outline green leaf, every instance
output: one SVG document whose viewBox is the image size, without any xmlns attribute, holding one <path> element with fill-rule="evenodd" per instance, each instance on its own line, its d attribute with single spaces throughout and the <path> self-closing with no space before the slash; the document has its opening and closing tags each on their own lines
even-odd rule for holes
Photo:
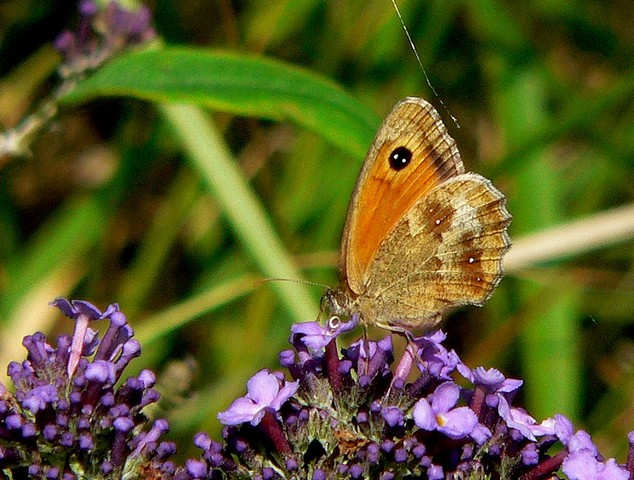
<svg viewBox="0 0 634 480">
<path fill-rule="evenodd" d="M 180 47 L 166 47 L 125 54 L 109 62 L 62 98 L 64 103 L 79 103 L 101 96 L 130 96 L 157 102 L 193 103 L 221 111 L 276 120 L 289 120 L 315 132 L 347 152 L 360 158 L 364 155 L 379 123 L 379 118 L 341 88 L 326 78 L 306 70 L 272 59 L 250 55 Z"/>
</svg>

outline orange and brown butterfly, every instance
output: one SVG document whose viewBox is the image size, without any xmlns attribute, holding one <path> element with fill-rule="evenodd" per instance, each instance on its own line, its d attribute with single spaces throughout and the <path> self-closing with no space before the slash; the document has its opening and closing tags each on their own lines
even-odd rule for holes
<svg viewBox="0 0 634 480">
<path fill-rule="evenodd" d="M 453 307 L 469 304 L 482 305 L 490 296 L 502 277 L 502 257 L 511 245 L 507 232 L 511 217 L 505 207 L 505 197 L 485 177 L 465 171 L 455 142 L 449 135 L 436 110 L 422 98 L 408 97 L 398 103 L 384 121 L 366 157 L 350 203 L 341 244 L 340 270 L 341 286 L 324 294 L 323 305 L 334 316 L 358 317 L 363 325 L 373 325 L 396 332 L 408 333 L 415 328 L 430 330 L 437 326 L 444 311 Z"/>
</svg>

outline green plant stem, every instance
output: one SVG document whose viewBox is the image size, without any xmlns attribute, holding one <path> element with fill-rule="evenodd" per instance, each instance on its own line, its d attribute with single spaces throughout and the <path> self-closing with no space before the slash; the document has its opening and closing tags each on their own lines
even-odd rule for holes
<svg viewBox="0 0 634 480">
<path fill-rule="evenodd" d="M 200 109 L 194 106 L 183 104 L 162 104 L 157 107 L 169 122 L 188 156 L 216 197 L 233 230 L 250 254 L 264 276 L 272 278 L 300 279 L 300 273 L 289 257 L 273 228 L 265 210 L 249 186 L 242 173 L 234 161 L 227 147 L 208 116 Z M 278 282 L 271 284 L 281 300 L 296 321 L 306 321 L 314 319 L 318 310 L 316 304 L 303 285 L 291 282 Z"/>
</svg>

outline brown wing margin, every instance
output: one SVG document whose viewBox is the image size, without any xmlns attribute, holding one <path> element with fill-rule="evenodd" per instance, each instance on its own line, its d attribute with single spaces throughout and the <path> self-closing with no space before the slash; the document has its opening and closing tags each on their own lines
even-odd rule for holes
<svg viewBox="0 0 634 480">
<path fill-rule="evenodd" d="M 464 168 L 454 140 L 449 135 L 439 115 L 431 104 L 417 97 L 407 97 L 396 105 L 383 122 L 367 155 L 350 203 L 342 240 L 340 264 L 343 282 L 357 295 L 364 291 L 369 267 L 381 242 L 394 228 L 408 210 L 422 197 L 442 182 L 464 172 Z M 390 167 L 389 157 L 393 150 L 402 145 L 412 152 L 411 164 L 397 172 Z"/>
</svg>

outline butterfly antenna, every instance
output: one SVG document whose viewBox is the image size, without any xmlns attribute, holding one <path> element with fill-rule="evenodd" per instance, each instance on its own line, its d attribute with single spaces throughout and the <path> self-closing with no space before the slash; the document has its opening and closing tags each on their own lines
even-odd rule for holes
<svg viewBox="0 0 634 480">
<path fill-rule="evenodd" d="M 276 281 L 289 282 L 308 285 L 312 286 L 316 286 L 328 289 L 332 289 L 332 287 L 326 284 L 321 283 L 317 282 L 300 279 L 273 278 L 260 279 L 260 283 L 265 283 L 272 282 Z"/>
<path fill-rule="evenodd" d="M 411 48 L 424 75 L 427 84 L 444 109 L 451 118 L 458 129 L 461 128 L 460 124 L 456 117 L 452 114 L 432 84 L 430 79 L 424 66 L 414 42 L 409 32 L 402 16 L 396 0 L 391 0 L 402 27 L 405 33 Z"/>
</svg>

